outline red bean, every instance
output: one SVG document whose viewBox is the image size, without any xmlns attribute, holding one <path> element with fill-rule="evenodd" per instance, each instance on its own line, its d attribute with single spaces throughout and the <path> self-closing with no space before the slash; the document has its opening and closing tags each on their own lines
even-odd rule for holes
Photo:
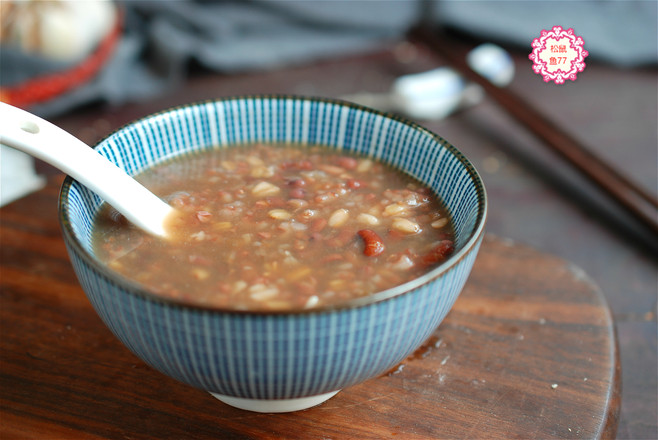
<svg viewBox="0 0 658 440">
<path fill-rule="evenodd" d="M 302 188 L 296 187 L 298 188 L 293 188 L 290 192 L 290 197 L 294 199 L 304 199 L 306 196 L 306 191 Z"/>
<path fill-rule="evenodd" d="M 380 236 L 375 232 L 369 229 L 365 229 L 358 231 L 357 235 L 358 234 L 364 242 L 365 245 L 364 250 L 364 255 L 369 256 L 378 256 L 385 250 L 385 246 Z"/>
<path fill-rule="evenodd" d="M 330 237 L 325 240 L 326 245 L 331 248 L 340 248 L 345 246 L 353 239 L 354 235 L 349 229 L 341 229 L 338 233 Z"/>
<path fill-rule="evenodd" d="M 313 163 L 309 160 L 301 160 L 297 161 L 288 161 L 281 163 L 280 167 L 285 170 L 286 169 L 312 170 L 314 168 Z"/>
<path fill-rule="evenodd" d="M 420 263 L 425 266 L 430 266 L 445 260 L 448 255 L 452 253 L 454 249 L 454 245 L 453 241 L 449 240 L 443 240 L 436 246 L 427 254 L 422 257 Z"/>
<path fill-rule="evenodd" d="M 358 189 L 365 186 L 364 182 L 361 181 L 356 179 L 348 179 L 346 183 L 347 187 L 351 189 Z"/>
<path fill-rule="evenodd" d="M 351 170 L 355 169 L 357 167 L 358 163 L 356 159 L 352 157 L 346 156 L 342 156 L 337 159 L 337 161 L 338 165 L 346 169 Z"/>
<path fill-rule="evenodd" d="M 326 226 L 328 222 L 326 219 L 322 218 L 317 218 L 311 223 L 310 230 L 313 232 L 319 232 L 323 230 Z"/>
</svg>

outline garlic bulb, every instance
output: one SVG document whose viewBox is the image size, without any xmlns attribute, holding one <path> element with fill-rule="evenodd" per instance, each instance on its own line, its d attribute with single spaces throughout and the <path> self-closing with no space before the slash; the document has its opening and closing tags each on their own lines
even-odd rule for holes
<svg viewBox="0 0 658 440">
<path fill-rule="evenodd" d="M 117 20 L 117 12 L 115 4 L 109 0 L 55 0 L 51 1 L 29 0 L 18 1 L 14 0 L 1 0 L 0 5 L 0 15 L 2 19 L 0 35 L 0 44 L 17 47 L 23 51 L 60 61 L 73 61 L 81 59 L 90 54 L 102 39 L 111 31 Z"/>
</svg>

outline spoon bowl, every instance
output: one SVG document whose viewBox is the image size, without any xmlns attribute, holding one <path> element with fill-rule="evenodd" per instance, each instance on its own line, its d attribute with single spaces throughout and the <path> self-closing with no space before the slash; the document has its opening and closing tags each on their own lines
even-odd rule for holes
<svg viewBox="0 0 658 440">
<path fill-rule="evenodd" d="M 21 151 L 46 162 L 74 178 L 93 191 L 117 210 L 133 224 L 156 236 L 166 237 L 165 220 L 173 213 L 174 209 L 136 181 L 123 170 L 83 142 L 64 130 L 37 116 L 8 104 L 0 102 L 0 143 Z"/>
</svg>

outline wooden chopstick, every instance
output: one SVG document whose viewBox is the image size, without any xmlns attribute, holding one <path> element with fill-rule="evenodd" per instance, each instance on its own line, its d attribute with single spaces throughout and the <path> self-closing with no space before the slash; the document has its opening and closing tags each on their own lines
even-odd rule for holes
<svg viewBox="0 0 658 440">
<path fill-rule="evenodd" d="M 649 228 L 654 234 L 658 234 L 658 200 L 595 154 L 517 95 L 510 90 L 497 86 L 470 68 L 464 56 L 456 51 L 441 38 L 438 30 L 421 24 L 410 31 L 409 38 L 424 45 L 436 53 L 469 81 L 479 84 L 485 92 L 522 124 L 546 143 L 552 150 L 560 155 L 625 209 L 637 220 Z"/>
</svg>

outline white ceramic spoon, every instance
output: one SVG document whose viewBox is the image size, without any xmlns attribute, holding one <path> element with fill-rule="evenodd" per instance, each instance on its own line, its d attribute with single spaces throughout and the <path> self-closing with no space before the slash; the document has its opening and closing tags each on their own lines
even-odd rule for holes
<svg viewBox="0 0 658 440">
<path fill-rule="evenodd" d="M 114 164 L 68 132 L 30 113 L 7 104 L 0 102 L 0 143 L 27 153 L 52 165 L 77 180 L 100 196 L 135 225 L 156 236 L 167 237 L 163 221 L 175 210 L 144 187 Z"/>
</svg>

